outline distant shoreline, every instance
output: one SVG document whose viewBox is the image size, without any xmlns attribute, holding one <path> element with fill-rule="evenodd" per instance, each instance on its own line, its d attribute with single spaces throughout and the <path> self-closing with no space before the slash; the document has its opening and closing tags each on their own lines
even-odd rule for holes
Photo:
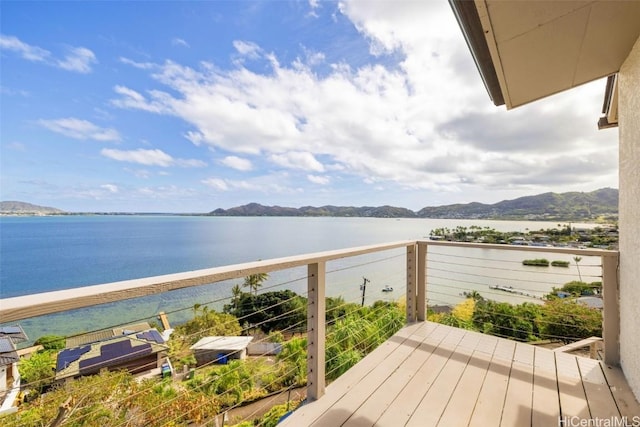
<svg viewBox="0 0 640 427">
<path fill-rule="evenodd" d="M 617 217 L 608 216 L 604 219 L 598 218 L 563 218 L 559 217 L 551 218 L 534 215 L 522 216 L 480 217 L 420 217 L 414 216 L 408 217 L 370 216 L 323 215 L 235 215 L 231 214 L 227 215 L 204 213 L 182 213 L 160 212 L 76 212 L 54 213 L 14 213 L 0 212 L 0 218 L 5 217 L 46 217 L 109 216 L 158 216 L 193 217 L 258 218 L 262 217 L 285 218 L 363 218 L 390 219 L 417 219 L 415 220 L 426 219 L 459 220 L 470 221 L 476 220 L 481 221 L 539 221 L 553 223 L 577 223 L 600 224 L 611 224 L 617 222 Z"/>
</svg>

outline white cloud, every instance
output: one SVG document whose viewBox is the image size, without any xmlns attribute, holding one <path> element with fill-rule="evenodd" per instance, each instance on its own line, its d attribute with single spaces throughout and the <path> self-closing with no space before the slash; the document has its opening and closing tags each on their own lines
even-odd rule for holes
<svg viewBox="0 0 640 427">
<path fill-rule="evenodd" d="M 184 39 L 180 38 L 174 38 L 171 40 L 171 44 L 174 46 L 178 46 L 185 47 L 189 48 L 190 46 Z"/>
<path fill-rule="evenodd" d="M 327 176 L 311 175 L 307 175 L 307 178 L 310 182 L 321 185 L 328 185 L 330 182 L 330 178 Z"/>
<path fill-rule="evenodd" d="M 317 161 L 313 154 L 306 152 L 299 152 L 294 151 L 281 154 L 272 154 L 269 158 L 270 161 L 283 167 L 292 169 L 309 170 L 319 172 L 325 171 L 323 165 Z"/>
<path fill-rule="evenodd" d="M 52 54 L 48 51 L 39 47 L 29 45 L 21 41 L 14 36 L 0 35 L 0 48 L 3 49 L 13 51 L 18 53 L 26 60 L 37 62 L 47 62 Z"/>
<path fill-rule="evenodd" d="M 142 69 L 146 70 L 156 68 L 157 66 L 158 65 L 150 62 L 138 62 L 125 57 L 120 57 L 119 60 L 121 63 L 132 66 L 135 68 Z"/>
<path fill-rule="evenodd" d="M 222 159 L 221 163 L 231 168 L 241 171 L 248 171 L 252 169 L 252 165 L 251 161 L 247 159 L 234 156 L 228 156 Z"/>
<path fill-rule="evenodd" d="M 122 98 L 116 100 L 112 100 L 112 104 L 120 108 L 135 109 L 139 109 L 155 113 L 170 113 L 171 111 L 169 96 L 159 91 L 149 91 L 150 99 L 145 98 L 143 95 L 136 91 L 123 86 L 115 86 L 114 91 L 122 96 Z"/>
<path fill-rule="evenodd" d="M 120 141 L 120 136 L 117 130 L 110 128 L 103 128 L 96 125 L 89 121 L 71 117 L 67 118 L 53 119 L 48 120 L 44 119 L 37 121 L 40 125 L 54 132 L 59 133 L 77 139 L 86 140 L 90 139 L 100 141 Z"/>
<path fill-rule="evenodd" d="M 170 155 L 159 149 L 145 149 L 129 150 L 107 149 L 101 149 L 101 155 L 114 160 L 150 166 L 158 166 L 163 167 L 178 166 L 190 168 L 195 167 L 202 167 L 207 166 L 205 162 L 195 159 L 175 159 Z"/>
<path fill-rule="evenodd" d="M 258 58 L 262 52 L 260 46 L 253 42 L 242 41 L 240 40 L 233 41 L 233 45 L 240 55 L 253 59 Z"/>
<path fill-rule="evenodd" d="M 35 62 L 40 62 L 66 70 L 82 73 L 88 73 L 92 71 L 91 65 L 97 63 L 96 55 L 90 50 L 84 47 L 68 47 L 67 52 L 62 59 L 54 57 L 50 51 L 39 47 L 30 45 L 13 36 L 0 35 L 0 48 L 16 52 L 24 59 Z"/>
<path fill-rule="evenodd" d="M 288 184 L 286 175 L 280 174 L 267 175 L 257 176 L 250 179 L 241 180 L 237 180 L 214 177 L 202 180 L 201 183 L 219 192 L 232 191 L 240 191 L 248 193 L 263 194 L 271 195 L 276 194 L 295 194 L 303 191 Z"/>
<path fill-rule="evenodd" d="M 57 63 L 58 67 L 69 71 L 73 71 L 86 74 L 92 71 L 91 65 L 97 63 L 97 60 L 94 53 L 89 49 L 81 47 L 72 47 L 62 60 L 58 60 Z"/>
<path fill-rule="evenodd" d="M 542 174 L 555 171 L 547 161 L 559 156 L 570 158 L 589 149 L 602 156 L 613 148 L 608 135 L 587 131 L 599 113 L 599 91 L 587 85 L 547 102 L 542 101 L 517 112 L 507 112 L 491 105 L 455 19 L 446 2 L 404 2 L 401 8 L 393 2 L 344 1 L 339 4 L 340 12 L 351 21 L 370 44 L 371 54 L 360 63 L 349 63 L 349 54 L 331 64 L 326 64 L 329 53 L 305 51 L 288 65 L 275 53 L 266 54 L 257 43 L 236 40 L 233 44 L 241 58 L 264 59 L 270 70 L 259 72 L 245 67 L 241 61 L 226 70 L 215 64 L 204 64 L 197 69 L 170 62 L 158 66 L 150 76 L 167 89 L 141 93 L 123 86 L 115 87 L 118 98 L 112 101 L 116 106 L 175 116 L 192 126 L 184 136 L 194 144 L 229 154 L 222 163 L 240 170 L 238 160 L 250 155 L 261 156 L 284 170 L 311 172 L 306 180 L 326 186 L 333 182 L 321 174 L 330 170 L 333 176 L 351 176 L 377 187 L 455 192 L 477 185 L 498 187 L 525 186 L 514 177 L 518 171 L 505 174 L 505 164 L 534 167 Z M 220 189 L 246 189 L 267 188 L 271 191 L 297 191 L 281 177 L 266 187 L 255 181 L 231 181 L 214 178 L 207 185 Z M 552 117 L 554 125 L 532 127 L 530 123 L 548 123 Z M 610 174 L 616 167 L 603 165 L 603 174 Z M 560 124 L 568 122 L 575 124 L 570 129 Z M 319 5 L 312 0 L 309 5 L 314 9 Z M 535 158 L 535 165 L 526 162 Z"/>
<path fill-rule="evenodd" d="M 225 180 L 218 178 L 209 178 L 207 179 L 202 181 L 202 183 L 216 190 L 221 191 L 227 191 L 230 189 Z"/>
<path fill-rule="evenodd" d="M 118 193 L 119 191 L 119 189 L 117 185 L 111 184 L 104 184 L 100 186 L 100 187 L 106 190 L 111 193 Z"/>
</svg>

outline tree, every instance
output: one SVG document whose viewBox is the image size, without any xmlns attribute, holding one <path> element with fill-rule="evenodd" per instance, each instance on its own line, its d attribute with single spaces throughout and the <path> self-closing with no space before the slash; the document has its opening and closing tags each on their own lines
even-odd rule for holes
<svg viewBox="0 0 640 427">
<path fill-rule="evenodd" d="M 262 283 L 268 279 L 268 273 L 255 273 L 244 278 L 243 287 L 248 287 L 250 291 L 257 295 L 257 291 L 262 285 Z"/>
<path fill-rule="evenodd" d="M 235 284 L 232 288 L 231 293 L 232 291 L 232 295 L 231 304 L 234 310 L 237 309 L 237 306 L 240 300 L 240 298 L 242 294 L 242 290 L 240 286 L 241 285 Z"/>
<path fill-rule="evenodd" d="M 287 379 L 285 382 L 288 385 L 297 385 L 304 384 L 306 380 L 307 356 L 307 338 L 294 338 L 283 345 L 282 351 L 280 353 L 277 358 L 279 362 L 283 363 L 285 367 L 284 372 Z"/>
<path fill-rule="evenodd" d="M 543 315 L 538 321 L 543 336 L 559 339 L 564 342 L 569 342 L 593 336 L 602 336 L 602 314 L 600 310 L 588 307 L 574 301 L 563 299 L 555 299 L 546 302 L 541 310 Z"/>
<path fill-rule="evenodd" d="M 579 263 L 582 259 L 582 257 L 576 256 L 572 259 L 575 261 L 580 282 L 582 282 L 581 271 L 580 273 Z"/>
<path fill-rule="evenodd" d="M 54 382 L 55 370 L 55 364 L 56 362 L 53 351 L 42 351 L 34 353 L 29 359 L 22 359 L 19 364 L 19 370 L 21 378 L 30 386 L 39 393 L 41 393 Z"/>
<path fill-rule="evenodd" d="M 38 338 L 34 343 L 34 345 L 42 345 L 45 350 L 61 350 L 65 348 L 65 344 L 66 342 L 65 337 L 61 336 L 53 335 L 48 335 Z"/>
<path fill-rule="evenodd" d="M 225 312 L 229 313 L 235 316 L 242 324 L 246 323 L 251 326 L 256 326 L 266 333 L 268 333 L 273 330 L 283 330 L 293 328 L 303 328 L 306 322 L 306 299 L 289 290 L 266 292 L 258 295 L 254 295 L 249 293 L 242 293 L 235 306 L 229 305 L 224 307 Z"/>
</svg>

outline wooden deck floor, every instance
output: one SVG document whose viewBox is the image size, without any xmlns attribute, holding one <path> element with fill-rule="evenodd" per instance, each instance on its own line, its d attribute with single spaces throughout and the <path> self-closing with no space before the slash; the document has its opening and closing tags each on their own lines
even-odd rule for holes
<svg viewBox="0 0 640 427">
<path fill-rule="evenodd" d="M 584 425 L 588 424 L 560 424 L 559 420 L 580 420 L 607 419 L 619 422 L 625 418 L 631 426 L 635 416 L 640 416 L 640 408 L 619 369 L 604 365 L 597 361 L 482 334 L 428 322 L 420 322 L 405 327 L 346 373 L 327 387 L 325 395 L 317 401 L 304 405 L 282 422 L 282 426 L 437 426 L 535 426 Z"/>
</svg>

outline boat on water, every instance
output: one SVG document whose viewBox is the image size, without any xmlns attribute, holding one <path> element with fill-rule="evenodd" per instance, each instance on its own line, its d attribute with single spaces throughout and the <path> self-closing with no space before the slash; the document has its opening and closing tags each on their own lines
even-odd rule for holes
<svg viewBox="0 0 640 427">
<path fill-rule="evenodd" d="M 385 286 L 382 290 L 382 292 L 392 292 L 393 290 L 393 288 L 389 286 Z"/>
</svg>

